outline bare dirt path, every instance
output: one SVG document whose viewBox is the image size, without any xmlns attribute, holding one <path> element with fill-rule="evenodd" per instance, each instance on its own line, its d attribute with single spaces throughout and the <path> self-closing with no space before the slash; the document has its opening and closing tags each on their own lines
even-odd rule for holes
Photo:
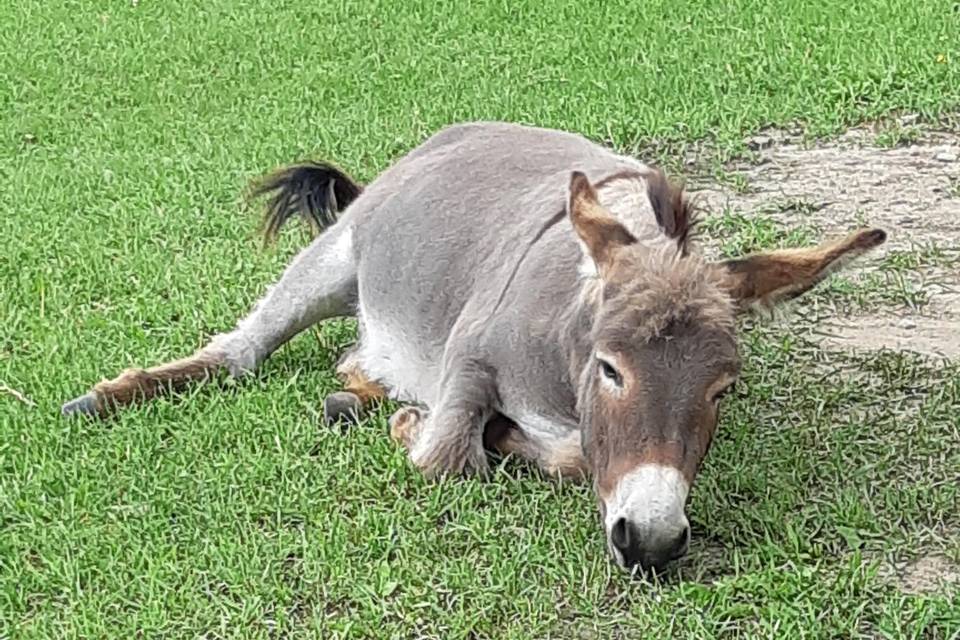
<svg viewBox="0 0 960 640">
<path fill-rule="evenodd" d="M 877 135 L 868 129 L 854 129 L 836 139 L 805 147 L 798 138 L 779 132 L 764 133 L 747 141 L 757 151 L 756 161 L 728 165 L 731 186 L 720 185 L 714 180 L 691 181 L 690 189 L 710 216 L 733 210 L 747 215 L 768 216 L 787 227 L 805 226 L 830 236 L 864 225 L 883 227 L 889 234 L 888 244 L 859 268 L 859 273 L 866 273 L 896 252 L 915 261 L 908 276 L 928 297 L 920 308 L 891 308 L 857 315 L 827 316 L 817 331 L 825 346 L 857 351 L 882 349 L 908 350 L 935 358 L 960 358 L 960 136 L 951 132 L 912 130 L 910 144 L 889 148 L 876 146 Z"/>
</svg>

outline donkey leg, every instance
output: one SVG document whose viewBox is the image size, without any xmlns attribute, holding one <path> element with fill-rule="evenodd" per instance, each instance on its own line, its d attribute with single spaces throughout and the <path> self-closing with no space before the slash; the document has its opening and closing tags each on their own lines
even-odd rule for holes
<svg viewBox="0 0 960 640">
<path fill-rule="evenodd" d="M 409 451 L 417 440 L 424 421 L 428 414 L 426 410 L 413 404 L 399 408 L 389 419 L 390 435 L 391 439 Z"/>
<path fill-rule="evenodd" d="M 482 364 L 469 361 L 457 365 L 443 376 L 443 391 L 437 404 L 421 422 L 416 432 L 408 435 L 412 442 L 409 448 L 409 455 L 412 462 L 428 476 L 447 474 L 485 474 L 489 468 L 483 444 L 484 426 L 495 410 L 497 394 L 492 373 Z"/>
<path fill-rule="evenodd" d="M 329 425 L 342 420 L 350 424 L 357 423 L 361 419 L 364 409 L 374 402 L 388 397 L 388 390 L 378 382 L 370 378 L 351 357 L 351 353 L 337 366 L 337 373 L 343 383 L 343 390 L 326 396 L 323 405 L 325 423 Z"/>
<path fill-rule="evenodd" d="M 62 408 L 62 415 L 84 415 L 103 416 L 109 413 L 112 408 L 128 405 L 157 396 L 168 390 L 176 390 L 193 381 L 202 382 L 214 376 L 223 364 L 223 354 L 213 349 L 207 348 L 196 352 L 193 356 L 170 362 L 147 369 L 131 368 L 125 370 L 117 377 L 112 380 L 105 380 L 95 385 L 91 391 L 64 404 Z"/>
<path fill-rule="evenodd" d="M 357 293 L 356 268 L 353 254 L 352 231 L 347 225 L 337 224 L 318 237 L 291 262 L 279 280 L 233 331 L 219 335 L 191 357 L 144 370 L 138 369 L 127 370 L 115 379 L 99 383 L 88 393 L 65 404 L 62 409 L 64 415 L 77 414 L 103 416 L 118 408 L 146 400 L 181 387 L 188 382 L 208 379 L 224 370 L 236 378 L 256 369 L 269 355 L 296 334 L 325 318 L 353 313 Z"/>
<path fill-rule="evenodd" d="M 589 471 L 582 450 L 579 432 L 575 431 L 546 441 L 542 439 L 532 438 L 519 426 L 511 420 L 499 414 L 488 422 L 484 435 L 484 444 L 489 449 L 493 449 L 503 456 L 515 455 L 533 462 L 548 476 L 558 476 L 564 479 L 583 479 Z"/>
</svg>

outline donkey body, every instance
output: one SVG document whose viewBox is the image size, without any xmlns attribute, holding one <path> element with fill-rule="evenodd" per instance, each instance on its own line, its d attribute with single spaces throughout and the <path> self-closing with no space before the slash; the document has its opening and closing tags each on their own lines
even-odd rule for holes
<svg viewBox="0 0 960 640">
<path fill-rule="evenodd" d="M 475 123 L 446 128 L 409 153 L 362 190 L 340 171 L 324 165 L 296 167 L 276 175 L 264 188 L 274 194 L 267 230 L 275 232 L 292 213 L 306 214 L 326 228 L 291 264 L 249 315 L 190 358 L 146 370 L 130 370 L 64 406 L 64 413 L 104 414 L 115 408 L 225 369 L 235 377 L 254 370 L 279 346 L 314 323 L 333 316 L 357 315 L 360 341 L 337 367 L 358 404 L 386 393 L 408 404 L 390 419 L 393 436 L 408 447 L 413 463 L 428 473 L 473 473 L 488 468 L 484 445 L 530 458 L 550 473 L 593 475 L 611 553 L 622 566 L 658 567 L 684 552 L 690 535 L 683 504 L 716 425 L 719 398 L 739 372 L 733 324 L 738 311 L 755 302 L 771 304 L 807 291 L 843 259 L 884 242 L 882 231 L 862 231 L 834 244 L 710 264 L 690 252 L 691 209 L 684 196 L 659 171 L 570 133 L 499 123 Z M 346 208 L 335 221 L 330 213 L 340 205 Z"/>
<path fill-rule="evenodd" d="M 576 135 L 500 124 L 477 124 L 446 129 L 390 169 L 350 206 L 342 219 L 356 255 L 357 307 L 361 336 L 358 349 L 341 365 L 346 369 L 355 367 L 385 386 L 396 399 L 426 406 L 431 414 L 412 450 L 413 461 L 427 468 L 479 470 L 487 465 L 481 441 L 483 423 L 496 412 L 509 418 L 520 430 L 508 432 L 513 443 L 551 472 L 575 473 L 584 467 L 576 402 L 579 371 L 588 356 L 589 294 L 579 273 L 585 260 L 567 223 L 547 225 L 565 216 L 570 170 L 574 166 L 596 180 L 612 178 L 608 201 L 621 211 L 636 235 L 649 239 L 652 248 L 675 244 L 658 228 L 643 177 L 653 172 L 636 161 L 613 154 Z"/>
</svg>

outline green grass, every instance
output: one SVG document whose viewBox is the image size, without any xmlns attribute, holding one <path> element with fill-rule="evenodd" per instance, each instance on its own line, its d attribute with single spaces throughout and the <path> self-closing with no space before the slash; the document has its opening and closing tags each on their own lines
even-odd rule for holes
<svg viewBox="0 0 960 640">
<path fill-rule="evenodd" d="M 0 362 L 0 383 L 22 392 L 31 405 L 0 391 L 0 638 L 183 637 L 716 637 L 957 637 L 960 609 L 951 593 L 905 596 L 879 569 L 885 561 L 938 551 L 959 560 L 960 370 L 891 353 L 860 360 L 821 351 L 799 338 L 750 323 L 744 334 L 745 376 L 728 408 L 689 507 L 697 539 L 690 557 L 662 586 L 639 583 L 617 573 L 606 557 L 590 487 L 542 480 L 522 464 L 507 461 L 490 481 L 424 482 L 385 435 L 388 409 L 345 435 L 322 428 L 316 416 L 321 397 L 336 386 L 331 363 L 354 335 L 351 324 L 331 324 L 291 342 L 252 380 L 156 403 L 102 424 L 60 420 L 58 404 L 129 365 L 154 363 L 189 352 L 245 312 L 306 237 L 289 229 L 276 252 L 257 252 L 255 213 L 237 206 L 245 181 L 276 165 L 307 156 L 329 157 L 367 181 L 440 126 L 459 120 L 503 119 L 576 130 L 626 151 L 709 140 L 722 151 L 742 148 L 742 137 L 763 126 L 798 122 L 817 135 L 903 109 L 934 121 L 960 106 L 960 13 L 943 1 L 872 0 L 858 3 L 712 1 L 443 5 L 431 2 L 48 2 L 23 0 L 0 9 Z M 745 248 L 799 240 L 803 237 L 737 220 Z"/>
<path fill-rule="evenodd" d="M 915 143 L 919 140 L 921 133 L 921 129 L 915 126 L 905 125 L 895 122 L 891 122 L 881 126 L 881 129 L 874 138 L 874 143 L 881 148 L 894 148 L 900 146 L 904 146 Z"/>
<path fill-rule="evenodd" d="M 952 180 L 949 188 L 948 189 L 948 195 L 953 198 L 960 198 L 960 180 Z"/>
</svg>

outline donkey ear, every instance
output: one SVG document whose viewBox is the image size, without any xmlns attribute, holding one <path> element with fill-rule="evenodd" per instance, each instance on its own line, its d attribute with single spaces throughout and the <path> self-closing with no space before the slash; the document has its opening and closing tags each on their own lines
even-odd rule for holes
<svg viewBox="0 0 960 640">
<path fill-rule="evenodd" d="M 844 264 L 885 242 L 887 233 L 879 229 L 856 231 L 842 240 L 809 248 L 783 250 L 757 254 L 721 263 L 731 295 L 742 309 L 758 303 L 765 306 L 773 306 L 779 302 L 799 297 Z"/>
<path fill-rule="evenodd" d="M 571 176 L 569 190 L 568 211 L 572 224 L 585 247 L 585 251 L 597 266 L 598 271 L 602 274 L 612 265 L 612 256 L 616 249 L 636 242 L 636 238 L 599 203 L 596 191 L 582 172 L 574 171 Z"/>
</svg>

